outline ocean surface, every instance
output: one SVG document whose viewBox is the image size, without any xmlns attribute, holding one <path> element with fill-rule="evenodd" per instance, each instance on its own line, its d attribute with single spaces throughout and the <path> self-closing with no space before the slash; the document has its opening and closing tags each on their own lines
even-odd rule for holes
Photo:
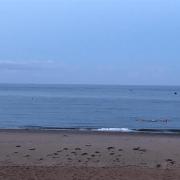
<svg viewBox="0 0 180 180">
<path fill-rule="evenodd" d="M 115 131 L 149 131 L 180 131 L 180 87 L 170 86 L 127 86 L 105 85 L 46 85 L 0 84 L 0 128 L 16 129 L 17 128 L 31 128 L 54 129 L 70 128 L 99 130 L 106 131 L 110 130 Z"/>
</svg>

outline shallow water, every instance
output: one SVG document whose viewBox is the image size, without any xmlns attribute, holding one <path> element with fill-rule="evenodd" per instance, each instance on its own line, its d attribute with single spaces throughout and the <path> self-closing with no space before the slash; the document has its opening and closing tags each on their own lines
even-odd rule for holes
<svg viewBox="0 0 180 180">
<path fill-rule="evenodd" d="M 138 129 L 180 129 L 180 87 L 166 86 L 119 86 L 97 85 L 24 85 L 2 84 L 0 86 L 0 128 L 40 128 L 38 127 L 47 128 L 117 128 L 113 130 L 118 130 L 118 128 Z"/>
</svg>

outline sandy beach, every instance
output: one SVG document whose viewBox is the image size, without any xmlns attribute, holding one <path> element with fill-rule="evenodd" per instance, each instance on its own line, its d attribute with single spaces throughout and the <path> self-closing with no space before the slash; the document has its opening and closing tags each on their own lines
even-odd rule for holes
<svg viewBox="0 0 180 180">
<path fill-rule="evenodd" d="M 63 131 L 51 131 L 29 130 L 0 130 L 0 180 L 60 180 L 58 179 L 67 180 L 96 180 L 100 179 L 107 180 L 119 179 L 126 180 L 145 180 L 170 180 L 180 180 L 180 135 L 142 134 L 113 133 L 93 132 Z"/>
</svg>

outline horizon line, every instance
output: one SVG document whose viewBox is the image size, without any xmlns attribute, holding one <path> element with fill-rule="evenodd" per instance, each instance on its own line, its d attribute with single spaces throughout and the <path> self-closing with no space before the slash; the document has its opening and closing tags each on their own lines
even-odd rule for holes
<svg viewBox="0 0 180 180">
<path fill-rule="evenodd" d="M 163 84 L 158 84 L 160 85 L 156 84 L 113 84 L 97 83 L 48 83 L 50 82 L 45 83 L 41 82 L 43 83 L 39 82 L 41 83 L 31 83 L 27 82 L 27 83 L 22 82 L 20 83 L 21 82 L 17 83 L 19 82 L 14 83 L 8 82 L 0 82 L 0 85 L 78 85 L 76 86 L 84 85 L 91 86 L 95 85 L 100 86 L 164 86 L 168 87 L 169 86 L 173 86 L 180 87 L 180 85 L 174 84 L 175 85 L 171 84 L 173 85 Z"/>
</svg>

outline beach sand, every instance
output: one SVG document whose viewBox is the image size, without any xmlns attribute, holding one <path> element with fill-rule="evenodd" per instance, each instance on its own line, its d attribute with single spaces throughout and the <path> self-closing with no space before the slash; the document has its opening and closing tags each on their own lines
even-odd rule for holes
<svg viewBox="0 0 180 180">
<path fill-rule="evenodd" d="M 88 132 L 68 131 L 57 131 L 23 130 L 0 130 L 0 180 L 82 180 L 136 180 L 180 180 L 180 135 L 147 134 L 139 133 L 140 134 L 118 133 Z"/>
</svg>

